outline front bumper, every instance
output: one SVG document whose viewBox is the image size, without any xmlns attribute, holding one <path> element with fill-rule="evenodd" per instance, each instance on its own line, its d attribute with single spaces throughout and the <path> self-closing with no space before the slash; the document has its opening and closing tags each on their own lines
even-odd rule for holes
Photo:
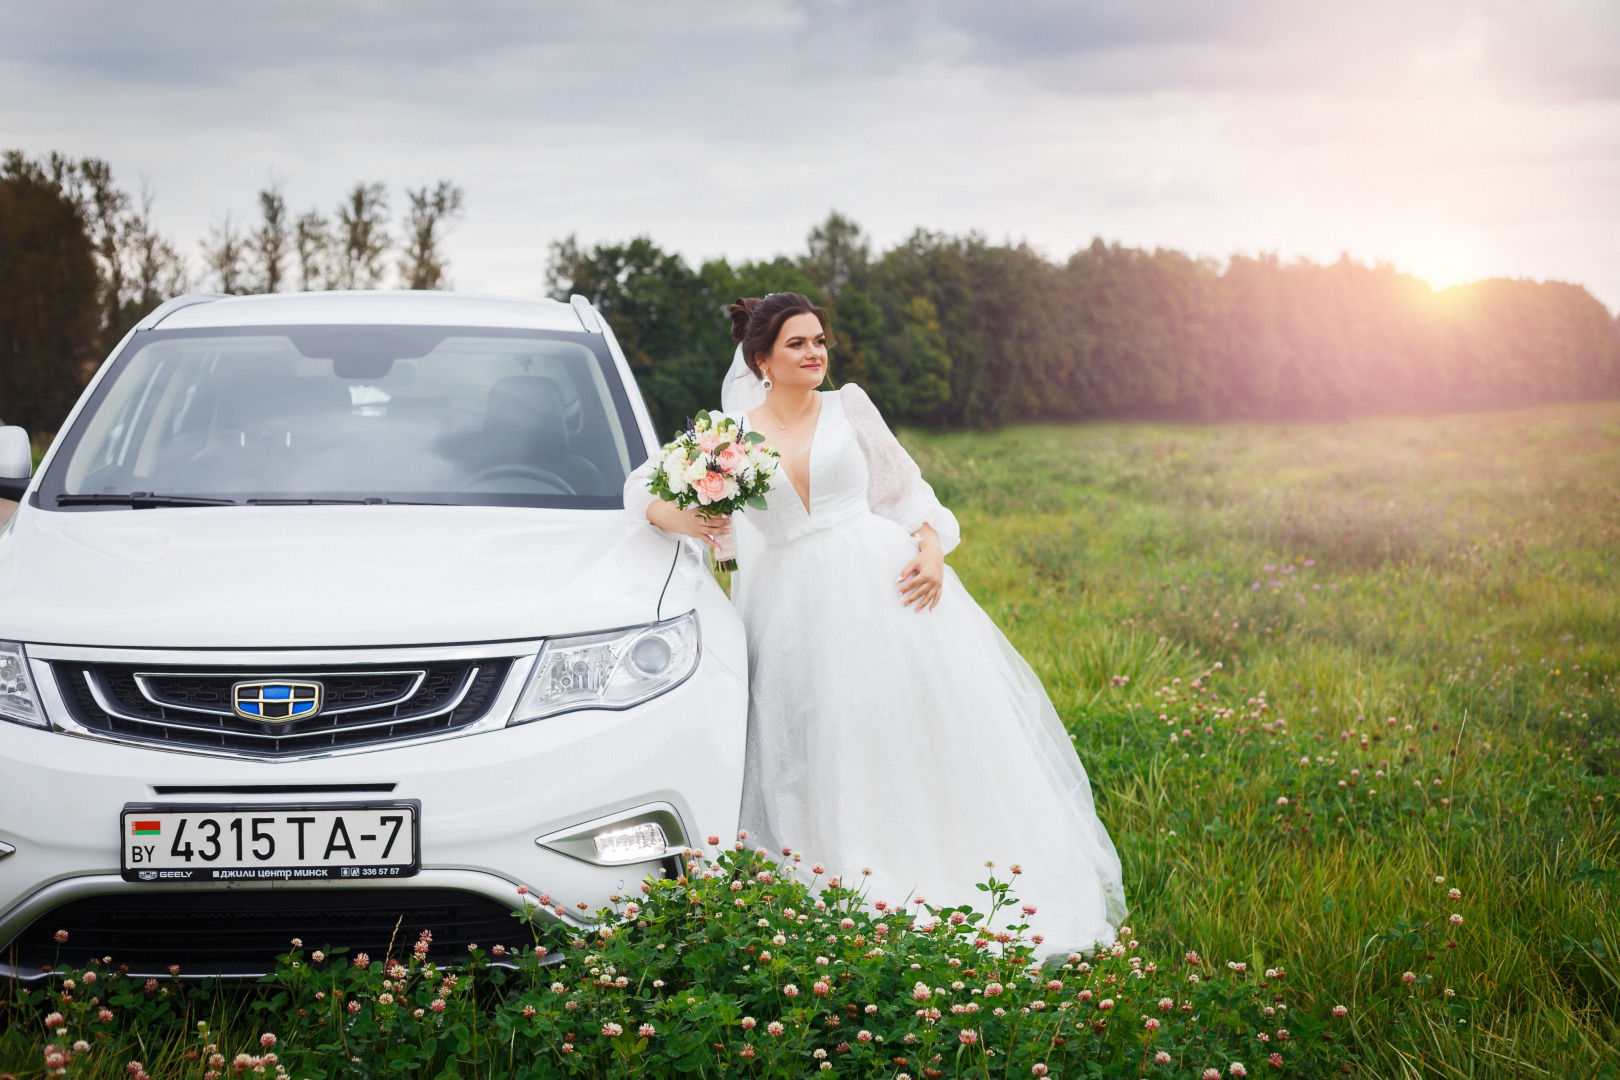
<svg viewBox="0 0 1620 1080">
<path fill-rule="evenodd" d="M 603 867 L 536 844 L 538 838 L 650 804 L 669 804 L 689 843 L 708 834 L 733 835 L 737 827 L 746 735 L 747 692 L 737 659 L 707 649 L 695 675 L 665 695 L 623 712 L 580 711 L 510 728 L 480 724 L 449 737 L 296 761 L 266 761 L 172 751 L 0 722 L 0 842 L 16 850 L 0 860 L 0 960 L 22 977 L 39 971 L 8 958 L 6 948 L 65 904 L 91 897 L 152 896 L 172 886 L 121 880 L 119 814 L 125 803 L 285 805 L 314 802 L 420 799 L 421 874 L 410 878 L 360 882 L 196 884 L 173 890 L 184 895 L 217 894 L 222 915 L 248 903 L 245 894 L 307 889 L 301 900 L 329 890 L 446 889 L 521 909 L 520 884 L 577 914 L 604 906 L 612 894 L 630 892 L 659 862 Z M 62 954 L 65 963 L 79 950 L 71 939 Z M 407 946 L 416 929 L 400 926 Z"/>
</svg>

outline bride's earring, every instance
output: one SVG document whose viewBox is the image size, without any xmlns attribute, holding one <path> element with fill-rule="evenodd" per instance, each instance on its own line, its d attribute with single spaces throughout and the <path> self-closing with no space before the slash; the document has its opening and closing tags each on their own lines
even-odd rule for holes
<svg viewBox="0 0 1620 1080">
<path fill-rule="evenodd" d="M 768 392 L 773 386 L 772 381 L 767 373 L 762 376 L 762 388 Z"/>
</svg>

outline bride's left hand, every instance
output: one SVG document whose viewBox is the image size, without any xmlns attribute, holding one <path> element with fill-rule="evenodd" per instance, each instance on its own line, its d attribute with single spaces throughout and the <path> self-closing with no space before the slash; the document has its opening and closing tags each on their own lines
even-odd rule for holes
<svg viewBox="0 0 1620 1080">
<path fill-rule="evenodd" d="M 899 591 L 905 606 L 916 605 L 915 611 L 920 612 L 932 610 L 938 604 L 943 592 L 944 568 L 943 555 L 936 535 L 930 526 L 924 525 L 918 533 L 919 553 L 903 570 L 899 580 Z"/>
</svg>

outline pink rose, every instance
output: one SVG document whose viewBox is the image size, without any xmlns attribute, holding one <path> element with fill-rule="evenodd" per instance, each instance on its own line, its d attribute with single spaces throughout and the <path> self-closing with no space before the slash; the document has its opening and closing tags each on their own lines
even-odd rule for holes
<svg viewBox="0 0 1620 1080">
<path fill-rule="evenodd" d="M 698 496 L 699 502 L 706 505 L 724 497 L 725 493 L 725 478 L 722 473 L 710 470 L 702 477 L 693 483 L 693 487 Z"/>
<path fill-rule="evenodd" d="M 721 436 L 717 434 L 709 434 L 702 437 L 698 440 L 698 444 L 701 451 L 705 454 L 712 453 L 715 449 L 723 440 Z"/>
<path fill-rule="evenodd" d="M 740 444 L 734 442 L 724 450 L 716 454 L 716 463 L 722 473 L 732 474 L 746 462 L 746 453 Z"/>
</svg>

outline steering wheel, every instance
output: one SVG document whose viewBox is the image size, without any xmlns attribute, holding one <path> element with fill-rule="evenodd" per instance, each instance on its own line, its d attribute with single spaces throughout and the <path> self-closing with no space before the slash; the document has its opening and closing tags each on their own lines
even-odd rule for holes
<svg viewBox="0 0 1620 1080">
<path fill-rule="evenodd" d="M 569 483 L 555 473 L 537 467 L 514 463 L 493 466 L 481 470 L 462 481 L 457 487 L 457 491 L 462 492 L 491 480 L 510 478 L 523 478 L 537 480 L 557 488 L 564 494 L 573 495 L 578 494 Z"/>
</svg>

